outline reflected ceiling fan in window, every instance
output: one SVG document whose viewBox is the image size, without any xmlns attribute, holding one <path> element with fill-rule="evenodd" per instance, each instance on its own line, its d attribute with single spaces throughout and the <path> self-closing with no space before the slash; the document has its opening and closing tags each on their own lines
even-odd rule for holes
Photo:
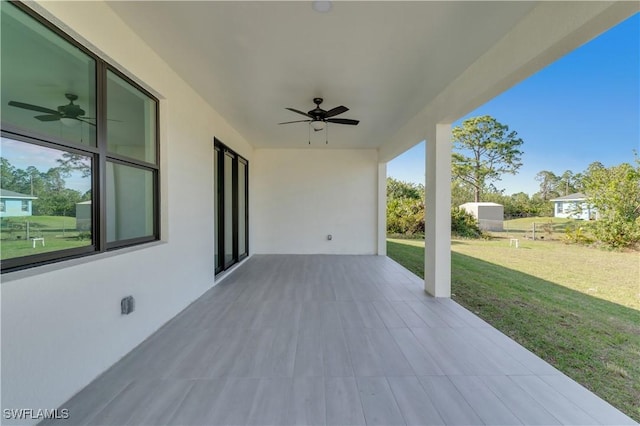
<svg viewBox="0 0 640 426">
<path fill-rule="evenodd" d="M 73 103 L 79 98 L 76 94 L 66 93 L 65 97 L 69 100 L 69 104 L 58 106 L 56 110 L 45 107 L 14 101 L 7 102 L 10 106 L 38 112 L 45 113 L 45 115 L 40 115 L 33 117 L 36 119 L 44 122 L 55 121 L 59 121 L 70 127 L 75 126 L 83 122 L 93 126 L 96 124 L 88 120 L 95 119 L 84 116 L 85 112 L 79 105 Z"/>
<path fill-rule="evenodd" d="M 308 119 L 283 122 L 277 124 L 287 124 L 303 122 L 309 122 L 309 134 L 312 127 L 314 131 L 319 131 L 325 129 L 328 134 L 328 123 L 342 124 L 347 125 L 358 125 L 359 121 L 357 120 L 341 118 L 332 118 L 349 110 L 346 106 L 338 106 L 327 111 L 320 108 L 320 104 L 323 102 L 323 98 L 314 98 L 312 102 L 316 104 L 316 108 L 313 109 L 305 113 L 305 112 L 292 108 L 285 108 L 288 110 L 306 116 Z M 326 143 L 328 143 L 328 135 L 327 140 Z"/>
</svg>

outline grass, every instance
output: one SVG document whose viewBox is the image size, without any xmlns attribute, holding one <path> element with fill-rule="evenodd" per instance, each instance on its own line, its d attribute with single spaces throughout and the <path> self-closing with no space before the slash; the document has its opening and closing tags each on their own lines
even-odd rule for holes
<svg viewBox="0 0 640 426">
<path fill-rule="evenodd" d="M 76 217 L 50 216 L 29 216 L 25 217 L 2 218 L 0 229 L 0 259 L 6 259 L 90 245 L 91 238 L 80 238 L 80 233 L 76 229 Z M 44 248 L 41 242 L 36 242 L 35 249 L 30 238 L 41 237 L 45 240 Z M 26 227 L 27 220 L 29 224 L 29 238 L 27 238 Z"/>
<path fill-rule="evenodd" d="M 579 246 L 571 246 L 551 241 L 520 241 L 520 249 L 510 248 L 506 239 L 488 240 L 453 240 L 452 245 L 452 298 L 637 421 L 640 417 L 640 266 L 637 253 L 610 252 Z M 388 255 L 419 276 L 424 276 L 424 243 L 416 240 L 389 239 L 387 245 Z"/>
</svg>

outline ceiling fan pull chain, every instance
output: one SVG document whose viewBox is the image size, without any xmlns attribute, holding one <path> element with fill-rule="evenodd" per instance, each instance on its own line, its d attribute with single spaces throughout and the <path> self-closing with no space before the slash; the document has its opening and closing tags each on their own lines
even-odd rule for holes
<svg viewBox="0 0 640 426">
<path fill-rule="evenodd" d="M 311 129 L 311 123 L 309 123 L 308 128 L 308 136 L 309 140 L 308 144 L 310 145 L 310 141 Z"/>
<path fill-rule="evenodd" d="M 329 123 L 325 123 L 325 136 L 326 140 L 325 142 L 328 146 L 328 131 Z"/>
</svg>

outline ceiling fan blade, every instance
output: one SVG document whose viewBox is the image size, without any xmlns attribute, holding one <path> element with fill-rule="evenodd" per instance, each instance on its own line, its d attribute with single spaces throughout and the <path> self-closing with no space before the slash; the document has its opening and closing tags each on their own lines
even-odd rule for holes
<svg viewBox="0 0 640 426">
<path fill-rule="evenodd" d="M 43 122 L 50 121 L 56 121 L 60 119 L 62 117 L 59 115 L 40 115 L 33 117 L 41 121 L 45 121 Z"/>
<path fill-rule="evenodd" d="M 12 106 L 25 109 L 44 113 L 58 115 L 59 117 L 59 113 L 58 111 L 43 107 L 24 103 L 15 101 L 10 101 L 7 103 L 11 106 Z"/>
<path fill-rule="evenodd" d="M 75 119 L 82 122 L 86 123 L 93 126 L 96 126 L 96 124 L 81 118 L 77 117 Z"/>
<path fill-rule="evenodd" d="M 284 108 L 286 109 L 308 117 L 310 118 L 314 118 L 314 117 L 305 112 L 291 108 Z"/>
<path fill-rule="evenodd" d="M 334 118 L 330 118 L 325 121 L 332 123 L 341 124 L 352 125 L 356 125 L 360 122 L 357 120 L 348 119 Z"/>
<path fill-rule="evenodd" d="M 84 120 L 96 120 L 96 117 L 92 117 L 80 116 L 78 117 L 76 117 L 76 118 Z M 124 122 L 123 120 L 113 119 L 107 119 L 107 121 L 120 122 Z"/>
<path fill-rule="evenodd" d="M 306 122 L 310 122 L 313 120 L 298 120 L 296 121 L 291 121 L 279 123 L 277 124 L 288 124 L 293 123 Z"/>
<path fill-rule="evenodd" d="M 326 112 L 325 118 L 327 118 L 335 116 L 343 113 L 349 110 L 347 107 L 343 106 L 338 106 Z"/>
</svg>

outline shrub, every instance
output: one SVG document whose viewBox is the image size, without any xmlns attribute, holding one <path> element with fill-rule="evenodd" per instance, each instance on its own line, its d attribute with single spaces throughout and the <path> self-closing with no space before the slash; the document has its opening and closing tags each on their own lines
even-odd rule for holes
<svg viewBox="0 0 640 426">
<path fill-rule="evenodd" d="M 91 232 L 80 232 L 77 237 L 79 241 L 86 240 L 90 240 L 92 236 Z"/>
<path fill-rule="evenodd" d="M 634 246 L 640 242 L 640 159 L 636 154 L 635 165 L 625 163 L 607 168 L 598 163 L 591 164 L 585 179 L 585 190 L 590 202 L 598 212 L 600 218 L 595 222 L 593 232 L 596 238 L 603 244 L 611 248 L 621 248 Z"/>
<path fill-rule="evenodd" d="M 589 244 L 593 243 L 593 239 L 588 236 L 586 231 L 586 227 L 582 225 L 570 224 L 565 227 L 565 232 L 564 239 L 565 243 L 582 244 Z"/>
<path fill-rule="evenodd" d="M 617 249 L 630 247 L 640 242 L 640 217 L 636 218 L 635 221 L 618 217 L 614 214 L 603 218 L 597 221 L 593 231 L 596 238 L 610 248 Z"/>
<path fill-rule="evenodd" d="M 425 227 L 424 218 L 424 203 L 420 200 L 406 198 L 404 199 L 397 199 L 389 200 L 387 206 L 387 232 L 391 234 L 402 234 L 407 235 L 424 234 Z"/>
<path fill-rule="evenodd" d="M 451 231 L 452 235 L 464 238 L 481 238 L 483 234 L 479 227 L 476 219 L 473 215 L 458 207 L 453 207 L 451 210 Z"/>
</svg>

